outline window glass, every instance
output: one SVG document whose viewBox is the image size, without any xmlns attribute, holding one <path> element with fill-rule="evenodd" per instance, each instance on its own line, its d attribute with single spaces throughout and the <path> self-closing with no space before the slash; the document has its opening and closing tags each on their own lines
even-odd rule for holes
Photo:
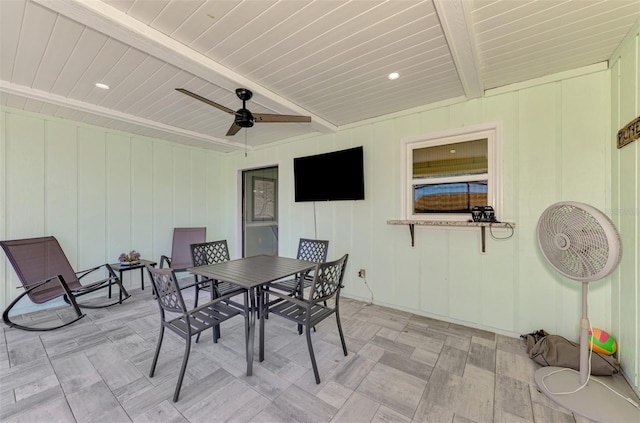
<svg viewBox="0 0 640 423">
<path fill-rule="evenodd" d="M 470 212 L 474 206 L 492 206 L 498 212 L 500 204 L 501 180 L 498 156 L 499 152 L 499 124 L 486 124 L 473 128 L 467 128 L 419 137 L 406 142 L 406 176 L 404 190 L 406 217 L 410 219 L 445 220 L 470 220 Z"/>
</svg>

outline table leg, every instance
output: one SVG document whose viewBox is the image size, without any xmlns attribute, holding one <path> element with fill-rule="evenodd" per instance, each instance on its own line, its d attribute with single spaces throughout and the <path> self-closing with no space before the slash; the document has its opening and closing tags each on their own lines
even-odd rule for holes
<svg viewBox="0 0 640 423">
<path fill-rule="evenodd" d="M 249 330 L 247 342 L 247 376 L 252 376 L 252 370 L 254 350 L 254 340 L 256 317 L 256 312 L 255 289 L 250 287 L 249 292 L 250 302 L 251 304 L 249 316 Z"/>
<path fill-rule="evenodd" d="M 122 270 L 119 271 L 120 277 L 120 282 L 122 285 L 122 286 L 124 285 L 123 278 L 123 274 Z M 120 289 L 119 296 L 120 304 L 122 301 L 122 289 Z M 111 289 L 111 284 L 110 287 Z"/>
<path fill-rule="evenodd" d="M 141 290 L 144 290 L 144 267 L 142 267 L 140 268 L 141 274 Z"/>
<path fill-rule="evenodd" d="M 258 286 L 258 293 L 257 291 L 258 299 L 258 309 L 257 311 L 261 317 L 260 318 L 260 323 L 259 346 L 259 361 L 262 362 L 264 361 L 264 332 L 265 328 L 264 311 L 263 306 L 264 308 L 264 292 L 262 288 Z"/>
</svg>

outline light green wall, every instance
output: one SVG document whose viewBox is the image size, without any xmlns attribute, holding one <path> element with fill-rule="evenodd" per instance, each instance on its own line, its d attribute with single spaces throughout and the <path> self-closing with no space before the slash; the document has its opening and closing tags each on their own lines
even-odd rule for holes
<svg viewBox="0 0 640 423">
<path fill-rule="evenodd" d="M 223 155 L 8 109 L 1 109 L 0 170 L 5 181 L 0 187 L 0 238 L 5 239 L 53 234 L 59 237 L 74 266 L 80 268 L 114 259 L 120 252 L 136 247 L 146 257 L 156 258 L 169 251 L 173 226 L 207 225 L 209 239 L 228 238 L 232 257 L 239 256 L 239 170 L 273 165 L 279 165 L 279 254 L 294 256 L 300 236 L 330 239 L 329 260 L 350 253 L 344 294 L 368 301 L 370 294 L 356 270 L 364 267 L 376 303 L 515 336 L 541 328 L 576 340 L 581 306 L 580 284 L 561 277 L 547 265 L 539 253 L 535 237 L 536 220 L 547 206 L 561 200 L 583 201 L 609 213 L 612 209 L 611 178 L 614 159 L 611 116 L 611 70 L 566 75 L 561 80 L 497 91 L 484 98 L 462 103 L 434 106 L 374 120 L 330 134 L 283 143 L 251 152 Z M 400 218 L 400 152 L 402 139 L 441 130 L 500 120 L 503 126 L 503 173 L 504 183 L 502 220 L 516 222 L 515 236 L 506 240 L 487 239 L 487 254 L 480 254 L 480 236 L 477 230 L 416 228 L 416 248 L 411 248 L 408 227 L 387 225 L 387 219 Z M 325 202 L 313 204 L 293 202 L 293 157 L 364 145 L 366 201 Z M 635 282 L 616 283 L 610 277 L 590 285 L 589 312 L 593 325 L 622 338 L 621 327 L 638 320 L 636 260 Z M 0 262 L 2 297 L 6 303 L 15 293 L 16 280 L 5 259 Z M 638 348 L 621 341 L 622 364 L 637 374 Z M 637 181 L 638 151 L 620 160 L 632 161 Z M 632 267 L 623 277 L 633 279 Z"/>
<path fill-rule="evenodd" d="M 251 152 L 248 157 L 238 153 L 224 162 L 229 205 L 237 202 L 233 179 L 239 169 L 275 164 L 280 168 L 280 250 L 282 254 L 295 255 L 298 237 L 316 237 L 330 240 L 329 259 L 350 253 L 344 291 L 347 296 L 368 300 L 370 295 L 362 280 L 357 278 L 357 269 L 367 269 L 367 282 L 373 290 L 376 303 L 451 321 L 514 335 L 530 332 L 541 328 L 577 341 L 581 311 L 581 284 L 562 277 L 547 265 L 539 252 L 535 235 L 537 220 L 544 209 L 555 202 L 571 200 L 588 203 L 611 215 L 612 131 L 610 117 L 610 70 L 600 70 L 585 74 L 583 70 L 557 81 L 498 90 L 481 99 L 382 118 L 329 135 L 285 143 Z M 431 132 L 499 120 L 503 125 L 503 163 L 504 183 L 502 220 L 516 222 L 515 236 L 506 240 L 487 239 L 487 254 L 480 254 L 480 236 L 477 230 L 441 229 L 416 227 L 416 248 L 411 248 L 408 227 L 387 225 L 386 220 L 400 218 L 400 153 L 401 139 Z M 364 145 L 366 201 L 315 203 L 317 235 L 314 228 L 314 210 L 312 203 L 294 203 L 293 198 L 293 157 L 352 147 Z M 638 320 L 637 270 L 629 269 L 627 285 L 619 295 L 627 304 L 616 318 L 617 302 L 612 299 L 612 290 L 618 289 L 610 277 L 590 284 L 589 315 L 593 325 L 625 339 L 617 320 Z M 623 366 L 632 370 L 628 378 L 633 379 L 638 359 L 638 348 L 622 343 Z M 626 331 L 638 331 L 638 325 L 631 324 Z M 233 224 L 227 233 L 228 238 L 234 236 Z M 505 236 L 507 232 L 497 232 L 495 236 Z M 623 229 L 624 238 L 632 232 Z"/>
<path fill-rule="evenodd" d="M 620 231 L 623 243 L 623 257 L 617 271 L 613 274 L 611 294 L 612 332 L 616 337 L 620 345 L 620 358 L 625 367 L 625 374 L 636 387 L 640 387 L 640 284 L 639 280 L 640 256 L 640 141 L 636 141 L 618 150 L 613 142 L 609 144 L 612 165 L 611 180 L 612 185 L 610 214 Z M 640 35 L 637 26 L 621 49 L 619 59 L 614 62 L 611 68 L 611 140 L 615 139 L 618 130 L 640 115 Z"/>
<path fill-rule="evenodd" d="M 220 154 L 84 125 L 63 120 L 4 108 L 0 113 L 0 176 L 3 182 L 0 186 L 1 213 L 0 240 L 52 235 L 58 238 L 73 267 L 78 270 L 107 262 L 116 262 L 119 254 L 135 248 L 145 258 L 159 261 L 160 255 L 171 253 L 172 228 L 176 226 L 207 226 L 209 236 L 214 238 L 225 224 L 216 217 L 225 206 L 216 200 L 220 194 Z M 20 292 L 13 287 L 20 285 L 4 255 L 0 263 L 0 295 L 4 307 Z M 138 272 L 126 272 L 125 281 L 131 284 L 132 273 L 138 287 Z"/>
<path fill-rule="evenodd" d="M 579 320 L 580 298 L 580 285 L 561 278 L 543 262 L 538 251 L 534 229 L 541 212 L 552 203 L 562 200 L 582 201 L 607 210 L 609 171 L 609 106 L 608 73 L 603 71 L 486 98 L 380 120 L 327 135 L 251 152 L 247 158 L 239 154 L 226 161 L 227 177 L 232 178 L 237 169 L 275 162 L 280 166 L 280 228 L 282 253 L 294 254 L 298 237 L 314 237 L 313 204 L 293 202 L 293 157 L 364 145 L 366 201 L 316 203 L 318 237 L 331 240 L 329 256 L 335 259 L 348 251 L 350 258 L 345 294 L 361 298 L 369 297 L 366 287 L 356 276 L 357 269 L 365 268 L 378 303 L 514 334 L 524 333 L 541 328 L 575 338 Z M 402 138 L 441 130 L 492 121 L 503 121 L 504 207 L 501 219 L 517 223 L 515 235 L 507 240 L 487 240 L 487 254 L 481 255 L 479 230 L 416 228 L 416 248 L 411 248 L 408 227 L 387 225 L 386 220 L 400 218 L 400 151 Z M 605 280 L 592 287 L 591 314 L 596 325 L 609 328 L 611 319 L 607 305 L 610 295 L 610 284 Z M 230 178 L 224 183 L 233 197 L 234 185 Z M 495 236 L 506 236 L 507 232 L 497 232 Z"/>
</svg>

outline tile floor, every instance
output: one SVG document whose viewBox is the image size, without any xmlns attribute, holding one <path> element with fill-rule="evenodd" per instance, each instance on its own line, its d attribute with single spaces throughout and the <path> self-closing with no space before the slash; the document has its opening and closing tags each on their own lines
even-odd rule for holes
<svg viewBox="0 0 640 423">
<path fill-rule="evenodd" d="M 134 290 L 127 302 L 105 309 L 87 310 L 87 317 L 63 329 L 50 332 L 29 332 L 11 329 L 0 323 L 0 422 L 221 422 L 225 421 L 272 422 L 589 422 L 555 404 L 537 391 L 533 377 L 536 366 L 528 357 L 520 340 L 343 298 L 341 302 L 342 318 L 349 355 L 343 356 L 334 319 L 326 319 L 312 336 L 322 383 L 315 384 L 304 335 L 299 337 L 292 323 L 274 316 L 267 321 L 266 360 L 255 364 L 253 377 L 245 376 L 243 318 L 237 317 L 222 325 L 222 339 L 214 345 L 208 332 L 193 346 L 179 402 L 171 402 L 185 343 L 167 331 L 154 378 L 148 376 L 159 328 L 158 308 L 149 290 Z M 617 390 L 633 395 L 623 378 L 618 376 L 612 380 Z M 34 321 L 43 318 L 42 313 L 27 316 Z M 185 296 L 190 305 L 194 294 L 187 290 Z"/>
</svg>

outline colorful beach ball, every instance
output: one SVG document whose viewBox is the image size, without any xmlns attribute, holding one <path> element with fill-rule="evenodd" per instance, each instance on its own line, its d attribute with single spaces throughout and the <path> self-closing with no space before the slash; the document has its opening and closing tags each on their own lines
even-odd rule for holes
<svg viewBox="0 0 640 423">
<path fill-rule="evenodd" d="M 597 328 L 592 328 L 594 329 L 589 331 L 588 342 L 589 347 L 595 352 L 606 355 L 610 355 L 614 354 L 617 350 L 617 344 L 616 340 L 605 331 Z"/>
</svg>

